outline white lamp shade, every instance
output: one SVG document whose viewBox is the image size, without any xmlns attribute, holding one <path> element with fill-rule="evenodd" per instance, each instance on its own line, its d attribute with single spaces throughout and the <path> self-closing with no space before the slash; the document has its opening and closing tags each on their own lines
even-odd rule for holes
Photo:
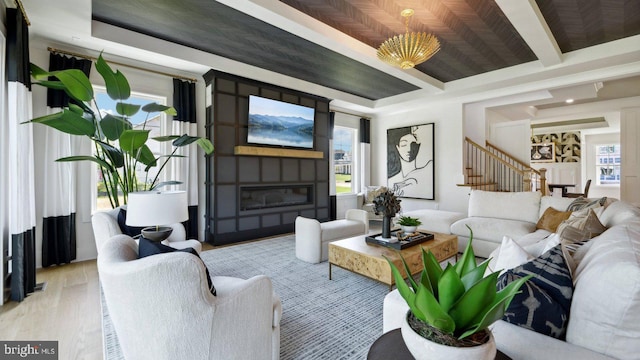
<svg viewBox="0 0 640 360">
<path fill-rule="evenodd" d="M 133 192 L 128 194 L 126 225 L 131 226 L 145 226 L 168 225 L 188 220 L 188 206 L 187 193 L 184 191 L 168 191 L 164 192 L 154 191 L 149 191 L 145 192 Z"/>
</svg>

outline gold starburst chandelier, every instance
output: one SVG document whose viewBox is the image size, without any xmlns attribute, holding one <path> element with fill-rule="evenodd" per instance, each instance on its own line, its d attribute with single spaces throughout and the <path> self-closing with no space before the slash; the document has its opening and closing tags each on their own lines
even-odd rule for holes
<svg viewBox="0 0 640 360">
<path fill-rule="evenodd" d="M 400 13 L 405 19 L 405 34 L 401 34 L 390 38 L 380 45 L 377 51 L 377 55 L 379 59 L 392 65 L 397 66 L 403 69 L 409 69 L 431 58 L 440 48 L 440 44 L 437 38 L 431 34 L 410 32 L 408 27 L 409 19 L 414 13 L 414 9 L 405 9 Z"/>
</svg>

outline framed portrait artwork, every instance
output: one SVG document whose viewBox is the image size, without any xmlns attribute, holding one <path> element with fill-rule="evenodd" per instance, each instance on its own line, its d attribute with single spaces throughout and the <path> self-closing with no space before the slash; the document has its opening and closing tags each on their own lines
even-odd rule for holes
<svg viewBox="0 0 640 360">
<path fill-rule="evenodd" d="M 540 163 L 555 162 L 555 143 L 538 143 L 531 145 L 531 155 L 530 159 L 531 163 Z"/>
<path fill-rule="evenodd" d="M 434 145 L 434 123 L 390 129 L 387 130 L 387 187 L 400 197 L 435 200 Z"/>
</svg>

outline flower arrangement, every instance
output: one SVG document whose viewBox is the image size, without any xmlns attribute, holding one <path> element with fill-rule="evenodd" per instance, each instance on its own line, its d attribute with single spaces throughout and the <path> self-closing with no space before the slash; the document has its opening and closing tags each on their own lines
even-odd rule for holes
<svg viewBox="0 0 640 360">
<path fill-rule="evenodd" d="M 401 210 L 400 204 L 401 200 L 396 197 L 392 191 L 386 190 L 378 195 L 373 199 L 374 209 L 376 215 L 382 215 L 386 217 L 393 217 Z"/>
</svg>

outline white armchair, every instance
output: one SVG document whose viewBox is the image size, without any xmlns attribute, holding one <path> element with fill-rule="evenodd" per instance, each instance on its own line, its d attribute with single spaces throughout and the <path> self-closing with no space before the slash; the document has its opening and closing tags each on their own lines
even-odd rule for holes
<svg viewBox="0 0 640 360">
<path fill-rule="evenodd" d="M 166 253 L 137 259 L 137 246 L 132 238 L 126 235 L 117 235 L 106 242 L 98 256 L 98 271 L 107 307 L 124 356 L 128 359 L 249 359 L 279 359 L 281 306 L 280 298 L 273 293 L 271 281 L 268 277 L 261 275 L 246 280 L 228 277 L 211 277 L 218 295 L 214 296 L 209 291 L 203 262 L 192 254 L 181 252 Z"/>
<path fill-rule="evenodd" d="M 378 195 L 388 190 L 383 186 L 365 186 L 362 193 L 357 194 L 357 200 L 359 208 L 367 212 L 369 220 L 382 220 L 383 216 L 381 214 L 377 215 L 375 212 L 373 201 Z"/>
<path fill-rule="evenodd" d="M 106 242 L 115 235 L 123 234 L 117 220 L 121 208 L 116 208 L 110 210 L 97 212 L 92 215 L 92 225 L 96 244 L 96 248 L 99 253 Z M 184 226 L 180 223 L 170 224 L 174 231 L 167 239 L 162 242 L 165 245 L 178 249 L 183 249 L 187 247 L 193 247 L 199 254 L 202 250 L 202 244 L 197 240 L 186 240 L 186 232 Z"/>
</svg>

